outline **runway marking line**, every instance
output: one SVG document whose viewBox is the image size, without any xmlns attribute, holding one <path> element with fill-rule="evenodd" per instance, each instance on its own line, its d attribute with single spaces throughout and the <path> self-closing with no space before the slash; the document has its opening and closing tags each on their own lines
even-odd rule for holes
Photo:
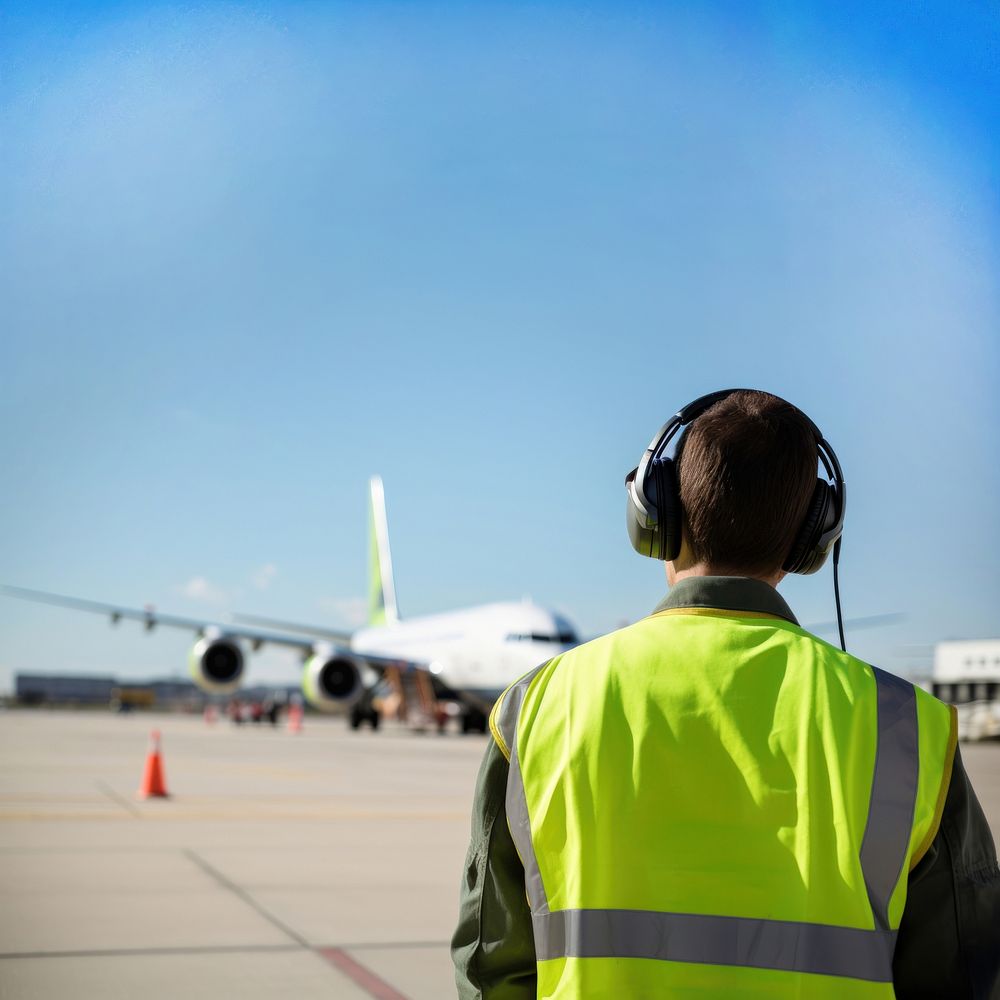
<svg viewBox="0 0 1000 1000">
<path fill-rule="evenodd" d="M 376 950 L 423 949 L 447 947 L 447 942 L 384 942 L 346 945 L 342 948 L 315 948 L 308 945 L 293 943 L 283 944 L 224 945 L 107 948 L 0 952 L 0 961 L 32 959 L 84 958 L 188 955 L 274 952 L 278 953 L 297 952 L 313 952 L 320 954 L 325 951 L 364 950 Z"/>
<path fill-rule="evenodd" d="M 111 800 L 125 809 L 128 814 L 136 818 L 142 818 L 143 814 L 134 802 L 127 799 L 115 790 L 104 781 L 97 781 L 96 784 L 99 790 Z"/>
<path fill-rule="evenodd" d="M 316 948 L 317 953 L 373 998 L 377 1000 L 408 1000 L 408 998 L 339 948 Z"/>
<path fill-rule="evenodd" d="M 183 946 L 167 947 L 149 947 L 43 951 L 9 952 L 0 953 L 0 961 L 30 959 L 89 958 L 124 957 L 156 957 L 160 956 L 232 954 L 269 952 L 299 952 L 307 950 L 296 944 L 278 945 L 259 944 L 255 945 Z"/>
<path fill-rule="evenodd" d="M 181 853 L 187 857 L 210 878 L 223 888 L 234 894 L 272 925 L 284 934 L 300 947 L 309 948 L 309 943 L 305 938 L 276 916 L 256 900 L 252 894 L 231 880 L 194 851 L 186 848 Z"/>
</svg>

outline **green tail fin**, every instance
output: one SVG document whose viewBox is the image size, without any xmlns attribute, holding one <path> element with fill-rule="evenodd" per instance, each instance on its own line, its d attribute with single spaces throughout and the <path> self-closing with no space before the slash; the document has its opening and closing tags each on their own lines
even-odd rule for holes
<svg viewBox="0 0 1000 1000">
<path fill-rule="evenodd" d="M 369 610 L 368 625 L 393 624 L 399 620 L 393 578 L 391 557 L 389 545 L 383 485 L 380 477 L 375 476 L 370 480 L 369 557 Z"/>
</svg>

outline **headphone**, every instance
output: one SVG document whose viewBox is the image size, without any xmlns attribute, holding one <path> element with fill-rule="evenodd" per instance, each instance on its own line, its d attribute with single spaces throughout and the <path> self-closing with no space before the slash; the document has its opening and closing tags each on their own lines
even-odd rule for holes
<svg viewBox="0 0 1000 1000">
<path fill-rule="evenodd" d="M 664 452 L 679 430 L 695 420 L 712 406 L 741 389 L 728 389 L 701 396 L 681 409 L 663 426 L 644 453 L 637 467 L 626 476 L 627 505 L 626 520 L 629 537 L 633 546 L 639 554 L 663 561 L 675 559 L 680 552 L 682 515 L 676 457 L 667 457 Z M 820 569 L 833 548 L 835 584 L 840 622 L 839 587 L 837 568 L 846 507 L 846 489 L 840 464 L 834 451 L 813 422 L 805 417 L 815 437 L 818 458 L 828 478 L 818 477 L 806 514 L 782 568 L 788 573 L 811 574 Z M 841 625 L 841 643 L 843 647 L 843 630 Z"/>
</svg>

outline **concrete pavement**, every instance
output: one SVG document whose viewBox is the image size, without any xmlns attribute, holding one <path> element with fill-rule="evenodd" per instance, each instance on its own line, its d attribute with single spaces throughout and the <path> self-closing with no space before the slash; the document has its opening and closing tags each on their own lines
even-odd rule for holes
<svg viewBox="0 0 1000 1000">
<path fill-rule="evenodd" d="M 199 717 L 8 711 L 0 722 L 0 998 L 102 997 L 266 997 L 437 1000 L 455 993 L 447 944 L 454 926 L 473 786 L 484 738 L 421 736 L 398 731 L 349 733 L 342 722 L 309 718 L 301 735 L 255 727 L 206 726 Z M 169 800 L 136 801 L 149 729 L 161 728 Z"/>
<path fill-rule="evenodd" d="M 248 998 L 438 1000 L 455 995 L 447 943 L 454 927 L 471 797 L 485 738 L 410 734 L 399 730 L 350 733 L 341 721 L 308 718 L 303 734 L 217 722 L 212 728 L 194 717 L 57 712 L 8 712 L 0 715 L 0 999 L 37 1000 L 56 998 Z M 1000 830 L 1000 744 L 965 746 L 961 751 L 995 833 Z M 169 801 L 136 801 L 150 728 L 161 728 Z"/>
</svg>

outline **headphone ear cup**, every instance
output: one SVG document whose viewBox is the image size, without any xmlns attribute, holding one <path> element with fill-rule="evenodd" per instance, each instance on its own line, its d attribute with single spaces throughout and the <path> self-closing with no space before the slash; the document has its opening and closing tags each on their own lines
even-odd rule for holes
<svg viewBox="0 0 1000 1000">
<path fill-rule="evenodd" d="M 827 553 L 816 548 L 819 541 L 835 513 L 835 506 L 832 485 L 818 477 L 806 515 L 790 552 L 782 568 L 787 572 L 808 575 L 818 570 L 826 560 Z"/>
<path fill-rule="evenodd" d="M 673 560 L 679 555 L 681 544 L 681 507 L 676 466 L 672 458 L 660 458 L 653 462 L 656 479 L 657 509 L 658 524 L 657 529 L 660 545 L 660 559 L 664 561 Z"/>
</svg>

